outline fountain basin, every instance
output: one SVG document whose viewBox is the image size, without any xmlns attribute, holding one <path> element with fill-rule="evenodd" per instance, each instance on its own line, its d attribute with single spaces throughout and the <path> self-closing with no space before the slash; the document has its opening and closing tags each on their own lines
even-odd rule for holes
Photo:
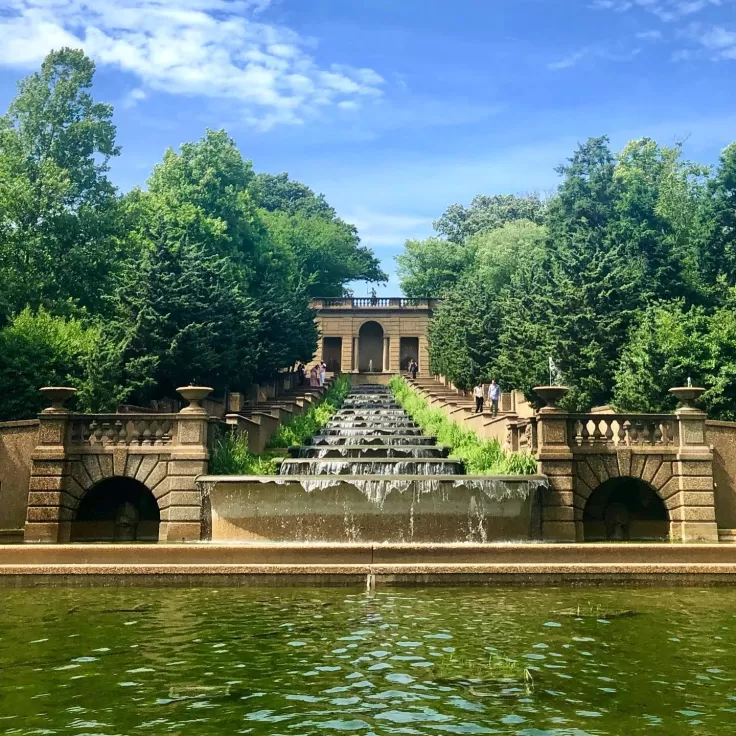
<svg viewBox="0 0 736 736">
<path fill-rule="evenodd" d="M 377 478 L 368 476 L 320 477 L 316 476 L 200 476 L 196 483 L 205 496 L 205 527 L 211 530 L 211 539 L 216 541 L 331 542 L 426 542 L 445 543 L 456 542 L 527 541 L 541 538 L 540 492 L 548 483 L 544 476 L 397 476 Z"/>
</svg>

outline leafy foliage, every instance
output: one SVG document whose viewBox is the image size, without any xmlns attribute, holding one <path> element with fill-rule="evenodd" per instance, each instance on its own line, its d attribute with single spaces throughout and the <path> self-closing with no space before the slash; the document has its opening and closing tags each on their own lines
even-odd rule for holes
<svg viewBox="0 0 736 736">
<path fill-rule="evenodd" d="M 13 346 L 18 356 L 0 358 L 7 381 L 12 376 L 29 390 L 7 390 L 0 400 L 0 418 L 28 416 L 40 407 L 36 389 L 50 382 L 69 381 L 80 388 L 79 405 L 86 410 L 113 410 L 123 400 L 141 404 L 173 394 L 177 386 L 195 381 L 212 385 L 216 392 L 245 391 L 251 382 L 270 379 L 277 371 L 313 357 L 318 337 L 310 295 L 340 296 L 352 280 L 385 281 L 374 253 L 360 244 L 355 227 L 341 220 L 323 196 L 285 175 L 256 174 L 225 131 L 207 131 L 200 140 L 167 150 L 143 189 L 137 188 L 121 197 L 107 178 L 110 159 L 118 155 L 111 106 L 94 101 L 91 91 L 95 64 L 80 51 L 64 49 L 50 53 L 39 72 L 20 82 L 18 95 L 0 123 L 0 342 Z"/>
<path fill-rule="evenodd" d="M 479 475 L 529 475 L 537 472 L 536 458 L 527 453 L 506 453 L 497 440 L 482 440 L 474 432 L 461 428 L 457 423 L 450 421 L 442 411 L 430 408 L 426 401 L 413 391 L 405 379 L 399 376 L 391 378 L 389 385 L 397 401 L 427 435 L 436 436 L 438 443 L 451 446 L 451 458 L 463 461 L 468 473 Z"/>
<path fill-rule="evenodd" d="M 565 401 L 568 408 L 582 410 L 614 400 L 632 410 L 656 410 L 673 406 L 666 390 L 690 376 L 704 382 L 709 390 L 705 402 L 714 417 L 736 416 L 733 397 L 727 387 L 736 366 L 731 355 L 730 330 L 734 300 L 727 286 L 734 284 L 736 241 L 736 144 L 724 150 L 717 172 L 683 159 L 681 146 L 664 147 L 647 138 L 630 142 L 615 156 L 605 136 L 582 143 L 567 163 L 558 169 L 562 179 L 556 195 L 543 205 L 543 219 L 528 221 L 515 218 L 494 227 L 492 216 L 478 235 L 461 229 L 471 220 L 467 210 L 448 210 L 452 215 L 442 227 L 447 240 L 435 239 L 431 253 L 449 263 L 444 254 L 462 248 L 465 260 L 445 282 L 444 300 L 431 325 L 430 357 L 433 368 L 464 389 L 490 377 L 533 398 L 533 386 L 548 382 L 548 360 L 552 356 L 571 390 Z M 442 268 L 414 258 L 412 270 L 404 275 L 410 285 L 428 280 Z M 407 243 L 406 258 L 417 248 L 412 242 Z"/>
<path fill-rule="evenodd" d="M 26 307 L 5 329 L 0 331 L 0 395 L 2 399 L 3 418 L 10 420 L 27 418 L 47 407 L 38 389 L 42 386 L 57 385 L 78 385 L 85 372 L 86 364 L 96 339 L 96 329 L 87 329 L 78 319 L 53 316 L 42 308 L 35 313 Z"/>
<path fill-rule="evenodd" d="M 278 473 L 279 464 L 275 455 L 271 453 L 256 454 L 250 451 L 248 445 L 248 438 L 246 433 L 227 432 L 216 440 L 209 462 L 209 474 L 214 475 L 274 475 Z"/>
<path fill-rule="evenodd" d="M 337 379 L 328 390 L 323 400 L 316 406 L 312 406 L 305 412 L 295 417 L 285 424 L 281 425 L 268 442 L 268 447 L 279 448 L 301 445 L 309 438 L 316 434 L 325 426 L 340 407 L 350 391 L 351 385 L 347 377 L 342 376 Z"/>
</svg>

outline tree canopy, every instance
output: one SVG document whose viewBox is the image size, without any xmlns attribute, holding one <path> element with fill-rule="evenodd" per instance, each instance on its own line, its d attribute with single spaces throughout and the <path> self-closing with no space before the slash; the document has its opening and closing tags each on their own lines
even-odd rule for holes
<svg viewBox="0 0 736 736">
<path fill-rule="evenodd" d="M 121 195 L 107 177 L 110 159 L 119 155 L 112 106 L 93 99 L 94 63 L 79 50 L 64 49 L 50 53 L 39 71 L 19 83 L 18 94 L 0 121 L 0 349 L 0 420 L 30 416 L 40 408 L 39 386 L 51 383 L 71 383 L 80 387 L 79 404 L 89 410 L 113 410 L 121 402 L 142 403 L 172 395 L 178 385 L 196 382 L 212 385 L 218 393 L 247 389 L 251 382 L 272 377 L 276 372 L 312 358 L 318 338 L 310 296 L 343 296 L 352 280 L 383 281 L 387 278 L 372 252 L 361 245 L 355 227 L 341 220 L 323 196 L 285 175 L 257 174 L 225 131 L 207 130 L 201 139 L 167 150 L 143 186 Z"/>
<path fill-rule="evenodd" d="M 557 191 L 547 200 L 506 196 L 477 197 L 469 209 L 453 204 L 435 225 L 439 235 L 425 242 L 408 241 L 404 253 L 397 259 L 406 292 L 432 287 L 445 298 L 431 325 L 430 356 L 433 368 L 464 388 L 492 377 L 534 399 L 533 387 L 547 382 L 549 358 L 556 363 L 570 389 L 566 406 L 580 410 L 612 402 L 628 410 L 660 410 L 673 407 L 666 390 L 690 377 L 707 385 L 706 405 L 714 416 L 736 418 L 736 398 L 730 386 L 736 370 L 733 333 L 736 236 L 736 143 L 725 149 L 715 169 L 684 159 L 681 145 L 663 146 L 648 138 L 631 141 L 616 155 L 604 136 L 580 144 L 567 162 L 558 168 L 561 180 Z"/>
</svg>

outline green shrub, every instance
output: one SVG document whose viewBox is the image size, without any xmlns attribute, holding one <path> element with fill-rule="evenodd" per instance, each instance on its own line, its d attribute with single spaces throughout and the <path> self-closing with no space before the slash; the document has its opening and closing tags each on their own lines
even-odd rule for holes
<svg viewBox="0 0 736 736">
<path fill-rule="evenodd" d="M 396 376 L 390 380 L 389 385 L 397 401 L 426 434 L 435 436 L 439 444 L 451 446 L 451 458 L 463 461 L 469 474 L 486 475 L 530 475 L 536 473 L 537 467 L 535 458 L 529 453 L 507 453 L 496 439 L 482 440 L 473 431 L 464 429 L 454 422 L 450 421 L 442 411 L 430 408 L 426 401 L 417 394 L 402 377 Z"/>
<path fill-rule="evenodd" d="M 216 441 L 209 463 L 209 473 L 213 475 L 276 475 L 278 471 L 278 463 L 275 455 L 268 453 L 260 455 L 251 452 L 248 447 L 248 439 L 246 433 L 227 432 Z"/>
<path fill-rule="evenodd" d="M 327 392 L 323 401 L 281 426 L 270 439 L 267 446 L 271 448 L 286 447 L 301 445 L 308 439 L 319 432 L 330 420 L 346 398 L 351 388 L 350 380 L 345 377 L 339 377 Z"/>
</svg>

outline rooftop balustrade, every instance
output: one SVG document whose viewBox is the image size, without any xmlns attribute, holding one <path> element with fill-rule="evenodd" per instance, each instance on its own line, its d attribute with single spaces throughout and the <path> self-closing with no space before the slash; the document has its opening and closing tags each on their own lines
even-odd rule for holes
<svg viewBox="0 0 736 736">
<path fill-rule="evenodd" d="M 440 300 L 430 298 L 416 299 L 393 297 L 345 297 L 343 298 L 316 298 L 312 300 L 312 307 L 318 310 L 333 309 L 341 310 L 368 309 L 425 310 L 435 309 Z"/>
</svg>

